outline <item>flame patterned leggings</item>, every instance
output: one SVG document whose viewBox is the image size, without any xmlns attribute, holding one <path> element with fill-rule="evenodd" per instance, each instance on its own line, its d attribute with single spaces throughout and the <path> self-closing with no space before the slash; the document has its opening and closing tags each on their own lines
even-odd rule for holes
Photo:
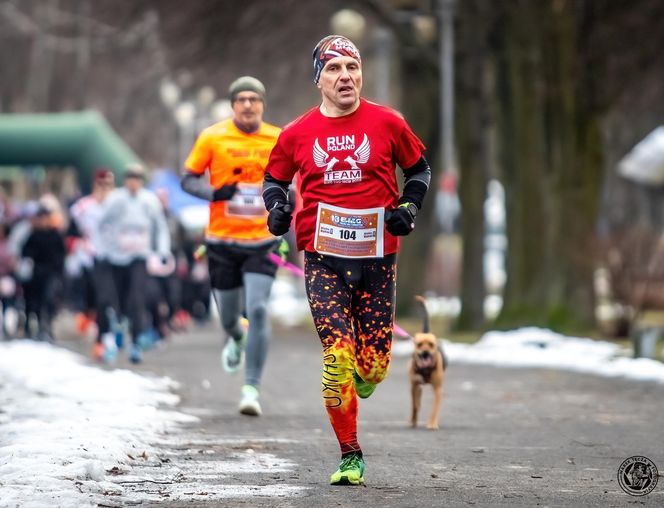
<svg viewBox="0 0 664 508">
<path fill-rule="evenodd" d="M 358 404 L 353 377 L 354 370 L 367 383 L 380 383 L 385 377 L 390 363 L 396 274 L 396 254 L 381 258 L 349 259 L 326 256 L 317 253 L 305 252 L 305 284 L 313 320 L 323 347 L 322 395 L 331 424 L 339 442 L 342 456 L 352 452 L 361 452 L 357 437 L 357 424 Z"/>
</svg>

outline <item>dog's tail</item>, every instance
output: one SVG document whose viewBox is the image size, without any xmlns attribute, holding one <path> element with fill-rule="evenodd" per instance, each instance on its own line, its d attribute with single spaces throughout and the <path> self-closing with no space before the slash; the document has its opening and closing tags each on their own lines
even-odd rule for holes
<svg viewBox="0 0 664 508">
<path fill-rule="evenodd" d="M 429 314 L 426 305 L 425 299 L 420 295 L 415 296 L 415 300 L 421 305 L 421 309 L 423 318 L 422 331 L 424 333 L 430 333 Z"/>
</svg>

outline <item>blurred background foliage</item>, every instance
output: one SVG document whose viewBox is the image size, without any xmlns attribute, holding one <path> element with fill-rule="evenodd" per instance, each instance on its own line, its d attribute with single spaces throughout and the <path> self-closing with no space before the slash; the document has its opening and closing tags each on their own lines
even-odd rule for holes
<svg viewBox="0 0 664 508">
<path fill-rule="evenodd" d="M 659 0 L 306 0 L 196 0 L 188 3 L 175 0 L 0 0 L 0 114 L 97 110 L 140 157 L 152 167 L 179 168 L 198 130 L 227 114 L 226 87 L 236 76 L 250 74 L 265 82 L 268 92 L 265 121 L 282 126 L 320 100 L 312 81 L 311 51 L 318 39 L 331 32 L 344 32 L 356 41 L 363 55 L 365 96 L 399 109 L 425 142 L 434 173 L 432 188 L 414 234 L 405 241 L 399 267 L 399 312 L 408 313 L 415 293 L 461 298 L 458 329 L 539 325 L 562 331 L 596 326 L 599 306 L 612 310 L 603 315 L 607 333 L 623 333 L 649 308 L 664 308 L 664 267 L 660 268 L 659 238 L 662 222 L 662 182 L 645 184 L 619 175 L 620 162 L 640 140 L 663 122 L 664 108 L 660 86 L 664 79 L 664 3 Z M 506 280 L 496 288 L 486 283 L 487 241 L 492 232 L 485 209 L 491 182 L 500 182 L 505 221 L 500 232 Z M 441 117 L 443 37 L 452 35 L 454 125 L 443 125 Z M 460 198 L 460 219 L 447 217 L 437 204 L 442 191 Z M 453 153 L 443 153 L 444 127 L 455 136 Z M 486 299 L 496 292 L 502 300 L 496 312 L 487 312 Z"/>
</svg>

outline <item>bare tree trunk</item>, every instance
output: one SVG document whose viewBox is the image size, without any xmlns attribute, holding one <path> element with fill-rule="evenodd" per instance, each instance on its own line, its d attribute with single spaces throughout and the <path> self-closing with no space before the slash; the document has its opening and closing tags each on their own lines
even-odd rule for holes
<svg viewBox="0 0 664 508">
<path fill-rule="evenodd" d="M 490 53 L 488 49 L 489 35 L 493 17 L 491 5 L 480 1 L 468 0 L 459 4 L 458 58 L 457 125 L 460 169 L 460 181 L 461 221 L 463 244 L 463 265 L 461 291 L 462 310 L 456 325 L 459 329 L 480 329 L 484 324 L 484 301 L 486 294 L 483 262 L 485 229 L 484 208 L 488 178 L 492 162 L 491 147 L 491 130 L 492 122 L 490 111 L 492 89 Z"/>
<path fill-rule="evenodd" d="M 89 78 L 89 70 L 91 58 L 91 32 L 90 28 L 91 20 L 91 5 L 89 1 L 85 0 L 78 0 L 76 5 L 78 32 L 79 41 L 76 48 L 75 57 L 76 70 L 74 74 L 76 82 L 74 86 L 74 104 L 77 109 L 84 109 L 87 104 L 87 94 Z"/>
<path fill-rule="evenodd" d="M 414 295 L 423 293 L 426 288 L 426 265 L 432 245 L 432 231 L 436 230 L 435 215 L 435 195 L 439 164 L 438 130 L 439 126 L 437 116 L 438 90 L 437 67 L 424 64 L 417 58 L 403 57 L 402 62 L 402 88 L 405 93 L 402 110 L 404 116 L 429 149 L 428 155 L 433 174 L 431 186 L 419 215 L 414 232 L 402 240 L 399 258 L 399 272 L 397 280 L 397 311 L 401 314 L 408 313 L 412 308 Z"/>
<path fill-rule="evenodd" d="M 27 101 L 28 109 L 38 112 L 48 110 L 50 86 L 52 81 L 55 55 L 53 49 L 49 47 L 47 35 L 40 32 L 35 36 L 32 48 L 27 86 L 28 88 Z M 47 32 L 53 25 L 53 16 L 59 5 L 59 0 L 54 0 L 48 3 L 38 3 L 34 9 L 34 15 L 38 25 L 46 27 Z"/>
<path fill-rule="evenodd" d="M 507 282 L 504 297 L 504 306 L 498 321 L 499 326 L 531 324 L 566 330 L 589 326 L 593 317 L 592 272 L 595 258 L 593 252 L 602 167 L 599 117 L 592 107 L 592 72 L 583 65 L 582 13 L 575 5 L 514 0 L 506 7 L 503 54 L 505 59 L 501 61 L 500 94 L 503 167 L 505 177 L 508 231 Z"/>
</svg>

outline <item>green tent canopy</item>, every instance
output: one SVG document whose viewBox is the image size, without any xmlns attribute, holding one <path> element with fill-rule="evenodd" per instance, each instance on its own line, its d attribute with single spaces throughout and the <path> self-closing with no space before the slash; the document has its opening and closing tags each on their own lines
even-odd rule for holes
<svg viewBox="0 0 664 508">
<path fill-rule="evenodd" d="M 96 111 L 75 112 L 46 114 L 0 114 L 0 165 L 47 165 L 74 166 L 78 172 L 80 185 L 84 188 L 89 188 L 94 170 L 103 167 L 113 170 L 117 177 L 121 176 L 127 163 L 141 160 L 112 129 L 101 114 Z"/>
</svg>

